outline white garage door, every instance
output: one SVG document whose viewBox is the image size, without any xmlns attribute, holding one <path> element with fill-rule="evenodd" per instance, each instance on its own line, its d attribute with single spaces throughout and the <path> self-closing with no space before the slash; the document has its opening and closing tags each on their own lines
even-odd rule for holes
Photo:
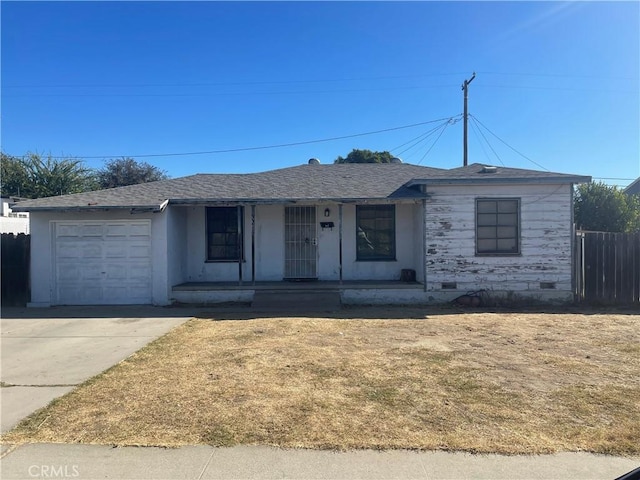
<svg viewBox="0 0 640 480">
<path fill-rule="evenodd" d="M 66 305 L 114 304 L 149 304 L 152 299 L 151 236 L 151 225 L 149 220 L 137 221 L 109 221 L 55 222 L 54 227 L 54 266 L 56 303 Z"/>
</svg>

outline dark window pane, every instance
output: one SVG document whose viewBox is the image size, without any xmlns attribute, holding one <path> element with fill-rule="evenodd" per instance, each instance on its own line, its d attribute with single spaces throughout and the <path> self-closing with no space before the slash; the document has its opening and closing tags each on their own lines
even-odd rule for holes
<svg viewBox="0 0 640 480">
<path fill-rule="evenodd" d="M 496 227 L 478 227 L 477 231 L 478 239 L 496 238 Z"/>
<path fill-rule="evenodd" d="M 365 206 L 356 206 L 356 221 L 357 225 L 356 238 L 357 260 L 395 260 L 395 205 L 367 205 Z"/>
<path fill-rule="evenodd" d="M 497 250 L 500 252 L 517 252 L 517 246 L 516 239 L 498 239 L 497 242 Z"/>
<path fill-rule="evenodd" d="M 478 201 L 477 208 L 477 212 L 480 213 L 496 213 L 497 211 L 497 205 L 495 201 Z"/>
<path fill-rule="evenodd" d="M 238 211 L 237 207 L 206 207 L 207 249 L 207 259 L 215 261 L 238 261 L 242 254 L 241 250 L 243 238 L 238 223 Z M 244 217 L 244 211 L 241 206 L 240 213 L 241 220 Z"/>
<path fill-rule="evenodd" d="M 507 200 L 503 201 L 499 201 L 497 205 L 497 209 L 498 213 L 517 213 L 517 201 L 511 200 Z"/>
<path fill-rule="evenodd" d="M 484 253 L 496 251 L 496 242 L 495 240 L 485 239 L 479 239 L 477 243 L 478 245 L 478 252 Z"/>
<path fill-rule="evenodd" d="M 477 218 L 478 226 L 487 226 L 496 225 L 497 221 L 496 214 L 478 214 L 478 220 Z"/>
</svg>

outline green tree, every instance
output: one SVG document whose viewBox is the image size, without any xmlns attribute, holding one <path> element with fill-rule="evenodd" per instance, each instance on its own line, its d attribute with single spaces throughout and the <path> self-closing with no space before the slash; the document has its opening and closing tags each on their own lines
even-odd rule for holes
<svg viewBox="0 0 640 480">
<path fill-rule="evenodd" d="M 391 163 L 394 157 L 387 151 L 380 152 L 363 149 L 353 149 L 347 156 L 346 158 L 340 156 L 333 162 L 337 164 L 348 163 Z"/>
<path fill-rule="evenodd" d="M 574 217 L 576 225 L 581 229 L 595 231 L 620 232 L 631 232 L 640 230 L 640 201 L 637 196 L 627 195 L 615 186 L 609 186 L 602 182 L 594 182 L 579 185 L 576 190 L 574 205 Z"/>
<path fill-rule="evenodd" d="M 17 196 L 28 198 L 39 198 L 65 194 L 78 193 L 95 189 L 96 185 L 94 172 L 85 166 L 83 160 L 72 158 L 58 159 L 48 156 L 45 160 L 38 154 L 30 153 L 21 158 L 8 155 L 2 153 L 0 161 L 0 170 L 2 186 L 2 195 Z"/>
<path fill-rule="evenodd" d="M 104 189 L 150 182 L 169 179 L 168 175 L 160 169 L 145 162 L 138 162 L 132 158 L 125 157 L 118 159 L 113 159 L 107 162 L 104 168 L 98 171 L 98 181 L 100 188 Z"/>
<path fill-rule="evenodd" d="M 8 155 L 4 153 L 0 153 L 0 181 L 1 193 L 3 197 L 14 196 L 20 197 L 28 194 L 30 188 L 28 175 L 21 158 Z"/>
</svg>

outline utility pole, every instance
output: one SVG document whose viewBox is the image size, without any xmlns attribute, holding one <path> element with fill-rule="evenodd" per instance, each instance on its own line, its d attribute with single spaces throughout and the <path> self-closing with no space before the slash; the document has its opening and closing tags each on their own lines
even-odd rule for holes
<svg viewBox="0 0 640 480">
<path fill-rule="evenodd" d="M 464 81 L 462 85 L 462 89 L 464 92 L 464 102 L 463 125 L 463 166 L 468 166 L 468 149 L 467 145 L 468 131 L 468 109 L 467 105 L 468 101 L 468 85 L 472 82 L 476 75 L 474 71 L 470 79 Z"/>
</svg>

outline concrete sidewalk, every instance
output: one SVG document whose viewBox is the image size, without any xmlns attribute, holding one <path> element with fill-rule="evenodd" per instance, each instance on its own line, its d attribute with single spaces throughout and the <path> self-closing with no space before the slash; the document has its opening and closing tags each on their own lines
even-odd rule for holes
<svg viewBox="0 0 640 480">
<path fill-rule="evenodd" d="M 43 478 L 118 479 L 313 479 L 519 479 L 614 479 L 640 466 L 640 458 L 622 458 L 579 453 L 562 453 L 553 455 L 527 456 L 475 455 L 460 453 L 396 451 L 361 451 L 339 452 L 308 450 L 285 450 L 261 446 L 244 446 L 228 448 L 216 448 L 204 446 L 192 446 L 173 449 L 133 447 L 116 448 L 108 446 L 86 445 L 34 444 L 9 449 L 1 460 L 0 475 L 3 480 Z"/>
</svg>

